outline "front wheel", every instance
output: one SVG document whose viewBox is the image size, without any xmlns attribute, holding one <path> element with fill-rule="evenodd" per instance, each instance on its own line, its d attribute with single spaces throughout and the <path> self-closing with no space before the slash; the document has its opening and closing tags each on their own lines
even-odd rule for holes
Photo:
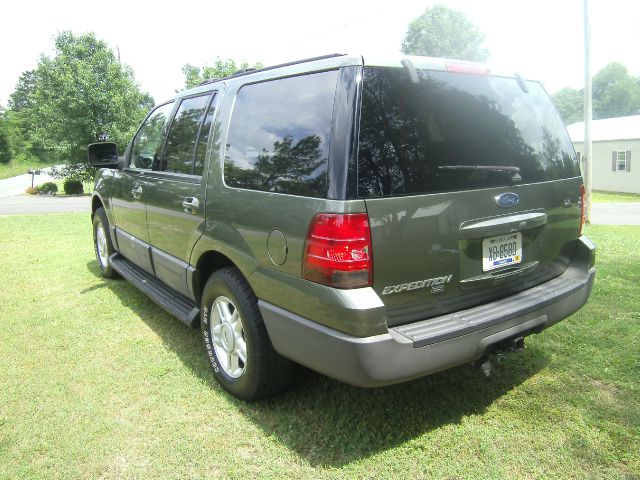
<svg viewBox="0 0 640 480">
<path fill-rule="evenodd" d="M 257 304 L 257 299 L 246 280 L 237 268 L 229 267 L 216 271 L 208 280 L 203 291 L 201 307 L 201 329 L 205 346 L 213 375 L 223 388 L 235 396 L 244 400 L 251 401 L 266 398 L 280 392 L 288 385 L 292 371 L 292 363 L 278 354 L 274 349 L 269 338 Z"/>
<path fill-rule="evenodd" d="M 119 278 L 120 276 L 112 267 L 108 258 L 115 252 L 110 238 L 109 229 L 109 225 L 105 210 L 101 207 L 95 211 L 93 219 L 93 226 L 94 248 L 97 262 L 103 276 L 109 278 Z"/>
</svg>

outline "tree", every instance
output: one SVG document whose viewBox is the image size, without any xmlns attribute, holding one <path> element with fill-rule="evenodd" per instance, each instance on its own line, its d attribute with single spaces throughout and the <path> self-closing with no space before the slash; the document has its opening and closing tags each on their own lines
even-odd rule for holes
<svg viewBox="0 0 640 480">
<path fill-rule="evenodd" d="M 262 68 L 262 64 L 258 62 L 251 66 L 244 60 L 238 68 L 234 60 L 230 59 L 225 60 L 217 58 L 212 66 L 197 67 L 190 64 L 186 64 L 182 67 L 182 71 L 185 76 L 185 89 L 194 87 L 206 80 L 211 79 L 218 79 L 230 76 L 242 69 L 253 68 L 257 69 Z"/>
<path fill-rule="evenodd" d="M 22 73 L 17 84 L 14 92 L 10 96 L 8 103 L 9 108 L 14 112 L 18 112 L 30 108 L 32 104 L 31 96 L 35 88 L 36 80 L 36 70 L 31 70 Z"/>
<path fill-rule="evenodd" d="M 46 160 L 46 154 L 41 146 L 33 143 L 30 137 L 35 122 L 32 116 L 33 98 L 32 98 L 36 82 L 36 70 L 31 70 L 25 72 L 21 75 L 14 91 L 10 96 L 8 103 L 9 109 L 6 114 L 6 131 L 13 158 L 18 158 L 40 160 Z"/>
<path fill-rule="evenodd" d="M 454 58 L 464 60 L 485 62 L 488 58 L 490 53 L 488 49 L 482 47 L 485 36 L 469 18 L 461 12 L 443 5 L 436 5 L 426 9 L 423 14 L 411 21 L 401 47 L 401 51 L 406 54 Z"/>
<path fill-rule="evenodd" d="M 552 95 L 552 99 L 562 118 L 566 125 L 582 120 L 584 115 L 584 107 L 583 94 L 582 90 L 577 90 L 569 87 L 565 87 Z"/>
<path fill-rule="evenodd" d="M 7 128 L 6 113 L 1 106 L 0 109 L 0 164 L 7 164 L 11 159 L 11 155 L 8 137 Z"/>
<path fill-rule="evenodd" d="M 625 66 L 618 62 L 611 62 L 597 73 L 593 79 L 593 102 L 594 118 L 598 119 L 640 114 L 640 78 L 631 76 Z"/>
<path fill-rule="evenodd" d="M 631 76 L 626 67 L 618 62 L 611 62 L 596 73 L 593 79 L 593 119 L 600 119 L 640 114 L 640 77 Z M 552 98 L 565 123 L 568 124 L 583 120 L 583 114 L 584 94 L 582 89 L 578 90 L 566 87 L 553 94 Z"/>
<path fill-rule="evenodd" d="M 33 122 L 30 138 L 52 152 L 62 161 L 70 163 L 85 162 L 87 144 L 107 139 L 116 142 L 122 150 L 154 101 L 147 93 L 143 93 L 135 80 L 131 68 L 118 62 L 106 43 L 97 39 L 93 33 L 77 35 L 65 30 L 54 39 L 56 52 L 53 57 L 41 56 L 33 76 L 35 80 L 31 86 L 31 75 L 24 74 L 24 90 L 28 91 L 26 97 L 18 89 L 12 99 L 15 105 L 25 105 L 22 111 L 28 111 Z"/>
</svg>

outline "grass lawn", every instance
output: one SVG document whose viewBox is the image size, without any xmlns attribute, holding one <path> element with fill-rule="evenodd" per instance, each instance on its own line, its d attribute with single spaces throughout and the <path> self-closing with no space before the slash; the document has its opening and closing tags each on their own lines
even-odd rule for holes
<svg viewBox="0 0 640 480">
<path fill-rule="evenodd" d="M 640 194 L 626 193 L 613 192 L 597 191 L 592 191 L 592 201 L 595 203 L 627 203 L 631 202 L 640 203 Z"/>
<path fill-rule="evenodd" d="M 526 351 L 505 357 L 488 380 L 466 366 L 401 385 L 371 390 L 353 388 L 307 371 L 301 373 L 289 393 L 266 402 L 248 405 L 225 394 L 212 380 L 198 333 L 182 326 L 123 280 L 106 281 L 99 277 L 92 249 L 88 214 L 0 216 L 0 478 L 390 478 L 640 478 L 640 227 L 588 227 L 588 234 L 598 243 L 598 278 L 589 304 L 574 316 L 540 335 L 529 337 Z"/>
<path fill-rule="evenodd" d="M 40 169 L 49 167 L 52 165 L 35 161 L 25 161 L 13 160 L 7 164 L 0 164 L 0 180 L 11 177 L 27 173 L 29 169 Z"/>
</svg>

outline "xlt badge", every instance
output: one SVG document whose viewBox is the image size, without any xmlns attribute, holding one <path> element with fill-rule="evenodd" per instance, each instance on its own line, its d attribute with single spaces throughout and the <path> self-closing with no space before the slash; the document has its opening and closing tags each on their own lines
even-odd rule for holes
<svg viewBox="0 0 640 480">
<path fill-rule="evenodd" d="M 447 276 L 438 277 L 407 283 L 383 287 L 382 295 L 397 293 L 431 287 L 436 287 L 440 286 L 440 288 L 432 289 L 432 293 L 437 293 L 444 290 L 444 285 L 450 282 L 453 277 L 453 273 Z"/>
</svg>

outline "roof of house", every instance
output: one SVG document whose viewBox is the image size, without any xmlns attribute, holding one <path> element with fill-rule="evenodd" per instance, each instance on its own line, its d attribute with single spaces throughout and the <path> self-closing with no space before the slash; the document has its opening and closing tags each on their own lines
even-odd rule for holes
<svg viewBox="0 0 640 480">
<path fill-rule="evenodd" d="M 624 140 L 629 139 L 640 139 L 640 114 L 634 116 L 630 116 L 614 118 L 594 120 L 592 122 L 592 141 Z M 567 126 L 567 130 L 573 143 L 584 141 L 584 122 L 577 122 Z"/>
</svg>

